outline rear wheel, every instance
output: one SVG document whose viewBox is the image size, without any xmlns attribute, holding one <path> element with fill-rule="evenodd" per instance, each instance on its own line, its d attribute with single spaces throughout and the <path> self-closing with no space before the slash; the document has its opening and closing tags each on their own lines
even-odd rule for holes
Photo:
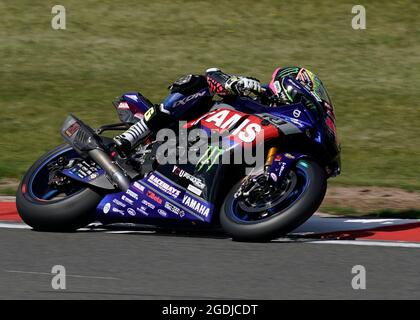
<svg viewBox="0 0 420 320">
<path fill-rule="evenodd" d="M 284 235 L 293 230 L 303 223 L 317 210 L 325 195 L 327 183 L 324 171 L 316 162 L 308 159 L 303 159 L 298 161 L 296 165 L 285 178 L 281 187 L 274 187 L 266 182 L 264 174 L 254 176 L 254 179 L 243 179 L 232 188 L 225 199 L 220 214 L 220 221 L 223 228 L 234 240 L 243 241 L 268 241 L 280 236 Z M 234 195 L 245 185 L 251 192 L 246 196 L 240 196 Z"/>
<path fill-rule="evenodd" d="M 19 214 L 25 223 L 37 230 L 42 231 L 73 231 L 88 224 L 94 220 L 95 216 L 95 209 L 102 198 L 100 194 L 86 185 L 60 175 L 59 170 L 63 162 L 80 159 L 80 157 L 70 146 L 65 144 L 55 148 L 41 157 L 28 171 L 24 176 L 17 192 L 16 203 Z"/>
</svg>

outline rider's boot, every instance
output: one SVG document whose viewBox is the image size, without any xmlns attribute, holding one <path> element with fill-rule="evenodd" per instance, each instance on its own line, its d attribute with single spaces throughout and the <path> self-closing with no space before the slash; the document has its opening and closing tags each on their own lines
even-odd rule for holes
<svg viewBox="0 0 420 320">
<path fill-rule="evenodd" d="M 145 140 L 152 132 L 156 132 L 160 129 L 166 126 L 171 120 L 169 111 L 165 110 L 162 105 L 156 105 L 151 108 L 144 114 L 144 118 L 139 121 L 133 125 L 126 131 L 118 136 L 114 137 L 114 141 L 118 150 L 123 154 L 127 154 L 135 147 Z"/>
<path fill-rule="evenodd" d="M 118 150 L 122 152 L 120 153 L 126 154 L 143 141 L 151 132 L 151 131 L 143 119 L 142 119 L 133 125 L 126 131 L 118 136 L 114 137 L 114 141 Z"/>
</svg>

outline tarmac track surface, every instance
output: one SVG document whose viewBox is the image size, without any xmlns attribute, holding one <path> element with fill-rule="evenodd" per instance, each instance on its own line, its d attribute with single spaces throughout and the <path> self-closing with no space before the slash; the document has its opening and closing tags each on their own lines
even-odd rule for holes
<svg viewBox="0 0 420 320">
<path fill-rule="evenodd" d="M 204 236 L 195 236 L 139 232 L 133 233 L 98 231 L 81 231 L 74 233 L 40 233 L 25 229 L 0 229 L 0 299 L 349 299 L 420 299 L 420 250 L 414 248 L 362 246 L 310 243 L 305 240 L 285 240 L 268 243 L 238 243 L 218 234 L 208 234 Z M 54 265 L 63 265 L 66 269 L 66 290 L 53 290 L 51 284 L 53 276 L 50 271 Z M 366 268 L 367 290 L 354 290 L 351 285 L 354 276 L 351 272 L 354 265 L 362 265 Z"/>
</svg>

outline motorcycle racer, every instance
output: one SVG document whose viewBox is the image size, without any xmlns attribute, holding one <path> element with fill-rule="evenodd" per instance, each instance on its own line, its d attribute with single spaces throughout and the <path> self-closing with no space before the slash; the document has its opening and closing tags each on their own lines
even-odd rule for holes
<svg viewBox="0 0 420 320">
<path fill-rule="evenodd" d="M 310 103 L 310 99 L 315 99 L 323 105 L 331 119 L 328 127 L 335 128 L 335 118 L 331 102 L 325 89 L 318 77 L 307 69 L 298 67 L 276 68 L 273 74 L 271 81 L 267 86 L 263 87 L 258 79 L 251 77 L 246 77 L 228 74 L 217 68 L 206 69 L 206 75 L 198 75 L 190 74 L 180 78 L 169 87 L 171 94 L 178 93 L 194 98 L 199 98 L 190 108 L 200 108 L 200 103 L 209 104 L 215 95 L 223 97 L 232 96 L 247 96 L 253 93 L 270 97 L 270 106 L 279 106 L 292 103 L 296 103 L 302 100 Z M 114 138 L 117 148 L 124 153 L 128 152 L 146 138 L 151 132 L 156 132 L 176 120 L 174 114 L 184 103 L 182 100 L 168 107 L 163 103 L 153 106 L 145 113 L 143 118 L 131 126 L 128 130 Z M 190 110 L 182 110 L 183 115 Z M 303 100 L 302 91 L 306 97 Z M 206 98 L 210 97 L 210 101 Z"/>
</svg>

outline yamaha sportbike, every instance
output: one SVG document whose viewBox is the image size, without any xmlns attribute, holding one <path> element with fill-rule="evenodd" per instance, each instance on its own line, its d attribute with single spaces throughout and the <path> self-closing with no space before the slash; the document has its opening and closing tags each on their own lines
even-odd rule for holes
<svg viewBox="0 0 420 320">
<path fill-rule="evenodd" d="M 196 228 L 204 226 L 220 227 L 236 241 L 267 241 L 286 234 L 306 221 L 319 207 L 325 195 L 328 178 L 340 174 L 340 148 L 336 138 L 334 113 L 331 107 L 322 103 L 303 87 L 295 87 L 302 97 L 301 102 L 277 107 L 269 94 L 249 96 L 227 97 L 219 101 L 212 101 L 208 88 L 189 96 L 178 93 L 170 94 L 161 106 L 173 108 L 175 120 L 187 120 L 182 128 L 189 132 L 199 128 L 208 138 L 217 131 L 227 144 L 209 144 L 194 162 L 161 163 L 158 149 L 165 143 L 152 136 L 128 154 L 121 154 L 115 150 L 113 140 L 104 136 L 104 132 L 112 130 L 126 130 L 154 105 L 138 92 L 130 92 L 120 97 L 114 104 L 118 112 L 121 123 L 106 125 L 94 130 L 72 115 L 67 118 L 61 132 L 66 142 L 41 157 L 26 173 L 17 191 L 17 208 L 22 219 L 35 230 L 48 231 L 72 231 L 97 221 L 105 225 L 117 223 L 133 223 L 172 229 L 186 225 Z M 238 151 L 259 151 L 264 161 L 250 170 L 246 161 L 220 161 L 239 155 Z M 194 141 L 189 141 L 183 146 L 176 142 L 168 151 L 177 156 L 198 148 Z M 198 102 L 202 106 L 192 108 L 193 112 L 182 112 Z M 180 140 L 180 133 L 173 139 Z M 178 126 L 178 121 L 174 121 L 173 126 Z"/>
</svg>

